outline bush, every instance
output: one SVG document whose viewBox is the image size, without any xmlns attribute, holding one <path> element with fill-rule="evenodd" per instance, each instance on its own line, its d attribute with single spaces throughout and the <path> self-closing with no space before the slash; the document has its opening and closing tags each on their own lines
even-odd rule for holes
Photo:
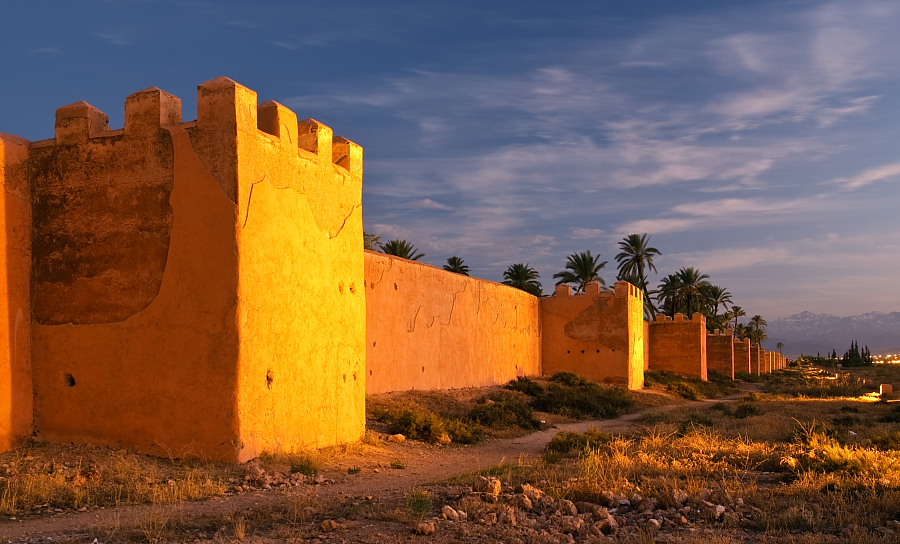
<svg viewBox="0 0 900 544">
<path fill-rule="evenodd" d="M 832 423 L 836 426 L 841 427 L 847 427 L 859 424 L 859 419 L 853 416 L 843 416 L 832 419 Z"/>
<path fill-rule="evenodd" d="M 575 451 L 594 450 L 609 443 L 613 438 L 611 434 L 602 432 L 592 427 L 583 433 L 571 432 L 561 432 L 556 435 L 546 447 L 546 452 L 566 454 Z"/>
<path fill-rule="evenodd" d="M 895 431 L 884 434 L 875 436 L 872 440 L 873 445 L 882 450 L 900 450 L 900 431 Z"/>
<path fill-rule="evenodd" d="M 616 417 L 621 410 L 631 408 L 634 402 L 623 389 L 612 386 L 603 386 L 578 377 L 570 373 L 560 373 L 551 378 L 551 382 L 545 391 L 544 395 L 535 398 L 532 405 L 536 410 L 580 419 Z"/>
<path fill-rule="evenodd" d="M 688 418 L 680 424 L 678 434 L 682 436 L 694 431 L 698 427 L 715 427 L 715 422 L 708 414 L 695 412 L 688 415 Z"/>
<path fill-rule="evenodd" d="M 894 423 L 900 423 L 900 405 L 895 404 L 890 411 L 881 417 L 879 421 L 883 422 Z"/>
<path fill-rule="evenodd" d="M 526 377 L 519 377 L 514 380 L 509 382 L 505 387 L 511 390 L 520 392 L 532 397 L 537 397 L 543 395 L 545 391 L 543 387 L 533 380 Z"/>
<path fill-rule="evenodd" d="M 497 401 L 486 398 L 467 415 L 467 419 L 485 426 L 494 427 L 503 427 L 518 426 L 524 429 L 539 429 L 540 421 L 535 418 L 533 410 L 531 406 L 517 399 L 504 399 Z"/>
<path fill-rule="evenodd" d="M 760 415 L 763 413 L 755 405 L 751 404 L 741 404 L 735 409 L 734 414 L 735 419 L 743 419 L 752 416 Z"/>
<path fill-rule="evenodd" d="M 712 374 L 716 381 L 704 381 L 698 378 L 689 378 L 670 371 L 645 371 L 645 384 L 649 386 L 658 385 L 675 394 L 689 400 L 700 400 L 706 398 L 714 398 L 722 396 L 734 390 L 733 381 L 726 379 L 722 379 L 722 375 Z"/>
<path fill-rule="evenodd" d="M 436 442 L 446 433 L 453 442 L 468 444 L 476 442 L 483 438 L 483 429 L 471 424 L 467 425 L 457 420 L 447 419 L 425 409 L 408 407 L 381 408 L 374 411 L 376 419 L 388 424 L 391 433 L 402 434 L 408 438 L 421 441 Z"/>
<path fill-rule="evenodd" d="M 740 371 L 735 373 L 735 379 L 738 380 L 750 383 L 761 383 L 765 380 L 762 376 L 748 372 L 744 371 Z"/>
</svg>

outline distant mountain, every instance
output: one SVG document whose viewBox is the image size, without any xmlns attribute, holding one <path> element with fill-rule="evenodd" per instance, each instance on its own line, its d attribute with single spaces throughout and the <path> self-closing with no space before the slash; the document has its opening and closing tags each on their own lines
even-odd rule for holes
<svg viewBox="0 0 900 544">
<path fill-rule="evenodd" d="M 892 353 L 900 353 L 900 312 L 885 313 L 879 312 L 871 312 L 856 316 L 840 317 L 828 314 L 817 314 L 806 311 L 783 319 L 770 320 L 766 329 L 769 339 L 763 343 L 764 347 L 774 350 L 778 341 L 784 344 L 783 352 L 791 358 L 804 353 L 810 355 L 819 353 L 823 356 L 835 349 L 840 357 L 850 346 L 851 341 L 856 340 L 861 348 L 867 345 L 873 354 Z"/>
</svg>

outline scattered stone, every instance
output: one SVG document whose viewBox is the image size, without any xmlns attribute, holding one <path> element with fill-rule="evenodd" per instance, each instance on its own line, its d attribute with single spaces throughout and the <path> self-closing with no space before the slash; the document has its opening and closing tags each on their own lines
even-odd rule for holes
<svg viewBox="0 0 900 544">
<path fill-rule="evenodd" d="M 518 494 L 513 497 L 512 502 L 514 506 L 523 510 L 528 511 L 533 510 L 533 502 L 527 495 Z"/>
<path fill-rule="evenodd" d="M 406 437 L 402 434 L 393 434 L 388 437 L 388 441 L 396 443 L 402 443 L 406 441 Z"/>
<path fill-rule="evenodd" d="M 442 445 L 448 445 L 453 442 L 452 441 L 452 440 L 448 433 L 445 432 L 439 437 L 438 442 Z"/>
<path fill-rule="evenodd" d="M 658 519 L 652 518 L 648 520 L 647 525 L 651 530 L 658 530 L 662 527 L 662 523 Z"/>
<path fill-rule="evenodd" d="M 326 519 L 320 525 L 321 529 L 326 532 L 330 532 L 335 530 L 340 527 L 339 523 L 334 520 Z"/>
<path fill-rule="evenodd" d="M 529 484 L 523 484 L 516 487 L 515 491 L 522 494 L 526 496 L 533 501 L 539 499 L 545 494 L 540 490 Z"/>
<path fill-rule="evenodd" d="M 573 502 L 566 499 L 563 499 L 557 502 L 557 509 L 562 515 L 567 516 L 575 516 L 578 514 L 578 510 L 576 506 Z"/>
<path fill-rule="evenodd" d="M 458 521 L 460 517 L 459 513 L 449 505 L 444 505 L 442 508 L 441 513 L 444 518 L 453 521 Z"/>
<path fill-rule="evenodd" d="M 431 535 L 435 533 L 436 529 L 435 523 L 431 521 L 426 522 L 421 522 L 416 525 L 415 529 L 415 533 L 419 535 Z"/>
<path fill-rule="evenodd" d="M 495 497 L 499 497 L 502 490 L 502 485 L 499 479 L 492 477 L 488 478 L 486 477 L 480 476 L 475 479 L 474 491 Z"/>
</svg>

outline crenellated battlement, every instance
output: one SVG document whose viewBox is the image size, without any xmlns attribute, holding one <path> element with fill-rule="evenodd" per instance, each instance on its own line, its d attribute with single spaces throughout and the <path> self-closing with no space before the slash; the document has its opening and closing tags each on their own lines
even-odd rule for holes
<svg viewBox="0 0 900 544">
<path fill-rule="evenodd" d="M 565 284 L 556 285 L 553 296 L 556 297 L 571 297 L 569 296 L 582 297 L 586 296 L 593 297 L 621 297 L 619 298 L 631 297 L 638 298 L 643 304 L 643 292 L 637 287 L 625 281 L 617 281 L 612 290 L 604 290 L 599 282 L 593 281 L 586 284 L 584 292 L 573 294 L 571 285 Z"/>
<path fill-rule="evenodd" d="M 681 313 L 675 313 L 674 319 L 670 316 L 662 314 L 657 314 L 652 324 L 671 323 L 701 323 L 705 325 L 706 321 L 706 317 L 702 313 L 696 312 L 689 318 Z"/>
<path fill-rule="evenodd" d="M 198 86 L 197 121 L 183 122 L 181 99 L 156 87 L 145 89 L 128 96 L 125 101 L 125 125 L 123 129 L 110 129 L 108 115 L 88 102 L 80 101 L 56 109 L 55 138 L 33 142 L 32 147 L 45 147 L 55 145 L 72 145 L 105 138 L 124 137 L 128 139 L 155 136 L 161 128 L 182 127 L 202 132 L 233 136 L 257 133 L 258 138 L 277 141 L 286 148 L 294 148 L 302 158 L 316 158 L 324 164 L 332 164 L 347 171 L 353 179 L 362 180 L 363 151 L 361 146 L 344 137 L 335 136 L 331 128 L 314 119 L 298 120 L 296 113 L 278 102 L 270 101 L 259 104 L 256 92 L 226 77 L 219 77 Z"/>
</svg>

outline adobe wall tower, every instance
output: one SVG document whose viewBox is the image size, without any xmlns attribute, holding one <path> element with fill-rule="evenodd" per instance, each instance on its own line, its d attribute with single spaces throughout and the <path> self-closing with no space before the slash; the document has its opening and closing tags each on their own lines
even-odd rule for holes
<svg viewBox="0 0 900 544">
<path fill-rule="evenodd" d="M 26 269 L 20 277 L 31 278 L 33 324 L 31 333 L 32 369 L 27 364 L 28 339 L 11 334 L 0 355 L 11 363 L 12 398 L 0 398 L 0 434 L 7 442 L 30 426 L 30 374 L 34 375 L 34 433 L 41 440 L 125 446 L 149 453 L 243 461 L 265 451 L 283 452 L 356 440 L 364 433 L 365 352 L 365 313 L 361 207 L 362 149 L 313 119 L 298 123 L 295 113 L 274 102 L 258 105 L 256 92 L 222 77 L 199 86 L 197 122 L 182 122 L 180 99 L 153 87 L 126 98 L 124 130 L 109 130 L 105 113 L 82 101 L 57 110 L 55 139 L 30 143 L 3 135 L 0 174 L 7 202 L 4 274 Z M 28 283 L 8 278 L 0 316 L 11 330 L 28 323 Z"/>
</svg>

